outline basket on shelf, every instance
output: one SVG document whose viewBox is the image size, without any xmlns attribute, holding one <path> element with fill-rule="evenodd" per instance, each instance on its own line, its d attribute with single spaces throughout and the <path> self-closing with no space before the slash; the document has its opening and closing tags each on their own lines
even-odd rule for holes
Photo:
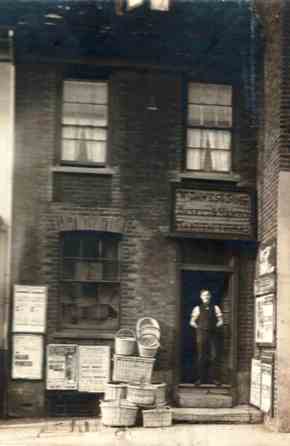
<svg viewBox="0 0 290 446">
<path fill-rule="evenodd" d="M 119 355 L 125 355 L 129 356 L 134 354 L 136 350 L 136 337 L 134 332 L 130 329 L 123 328 L 118 331 L 115 335 L 115 353 Z"/>
<path fill-rule="evenodd" d="M 155 357 L 156 354 L 160 345 L 158 338 L 153 334 L 140 334 L 137 341 L 139 355 L 142 357 Z"/>
<path fill-rule="evenodd" d="M 105 386 L 105 400 L 113 400 L 124 399 L 126 398 L 127 388 L 127 384 L 123 383 L 107 383 Z"/>
<path fill-rule="evenodd" d="M 155 336 L 159 341 L 160 339 L 160 328 L 159 324 L 157 320 L 149 317 L 146 317 L 138 319 L 136 326 L 136 330 L 137 338 L 138 338 L 142 335 L 151 335 Z"/>
<path fill-rule="evenodd" d="M 154 358 L 143 358 L 134 356 L 130 356 L 114 355 L 113 381 L 131 383 L 141 384 L 150 383 L 153 371 L 153 367 L 155 360 Z"/>
<path fill-rule="evenodd" d="M 131 403 L 126 400 L 110 400 L 108 401 L 101 401 L 101 405 L 102 423 L 106 426 L 133 426 L 136 424 L 136 420 L 138 411 L 138 407 L 132 403 Z"/>
<path fill-rule="evenodd" d="M 151 405 L 154 403 L 155 399 L 155 390 L 154 386 L 150 385 L 146 385 L 142 386 L 143 385 L 135 386 L 137 385 L 128 384 L 127 391 L 127 400 L 137 405 L 142 406 L 146 406 Z"/>
<path fill-rule="evenodd" d="M 161 407 L 154 409 L 146 410 L 142 410 L 143 422 L 143 426 L 146 427 L 167 427 L 172 425 L 172 412 L 170 407 L 166 406 L 165 407 Z"/>
</svg>

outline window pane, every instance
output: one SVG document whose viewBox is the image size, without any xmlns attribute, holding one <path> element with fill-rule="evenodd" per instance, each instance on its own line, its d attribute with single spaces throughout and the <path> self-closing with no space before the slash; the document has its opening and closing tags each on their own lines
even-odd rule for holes
<svg viewBox="0 0 290 446">
<path fill-rule="evenodd" d="M 72 233 L 68 232 L 64 234 L 63 249 L 63 253 L 64 257 L 79 257 L 80 255 L 80 242 L 79 238 L 74 237 Z"/>
<path fill-rule="evenodd" d="M 69 103 L 63 103 L 63 115 L 62 122 L 63 124 L 85 126 L 107 126 L 107 106 L 103 105 L 77 104 Z"/>
<path fill-rule="evenodd" d="M 231 105 L 232 101 L 232 90 L 231 86 L 224 85 L 208 84 L 193 83 L 189 83 L 188 90 L 188 102 L 196 104 L 227 105 Z"/>
<path fill-rule="evenodd" d="M 77 141 L 69 140 L 63 140 L 62 145 L 62 160 L 66 161 L 87 162 L 105 163 L 106 155 L 106 143 L 97 141 L 87 141 L 75 140 Z"/>
<path fill-rule="evenodd" d="M 211 154 L 212 170 L 216 171 L 225 172 L 231 171 L 230 170 L 231 164 L 230 166 L 231 161 L 230 157 L 230 153 L 229 151 L 213 150 L 215 151 L 211 151 Z"/>
<path fill-rule="evenodd" d="M 108 90 L 106 82 L 94 82 L 72 81 L 65 81 L 64 84 L 64 94 L 63 94 L 65 102 L 75 102 L 97 104 L 106 104 L 108 101 Z"/>
<path fill-rule="evenodd" d="M 102 128 L 83 127 L 79 127 L 65 126 L 62 130 L 62 136 L 63 138 L 72 139 L 91 140 L 106 141 L 107 135 L 107 130 Z"/>
<path fill-rule="evenodd" d="M 203 107 L 198 105 L 189 105 L 188 108 L 188 124 L 194 126 L 202 126 L 203 124 Z"/>
<path fill-rule="evenodd" d="M 197 148 L 225 149 L 229 150 L 231 145 L 231 134 L 229 131 L 215 130 L 190 129 L 188 128 L 187 137 L 187 143 L 188 147 Z"/>
<path fill-rule="evenodd" d="M 190 170 L 202 170 L 204 169 L 205 157 L 206 152 L 205 150 L 195 149 L 188 149 L 187 151 L 186 168 Z"/>
<path fill-rule="evenodd" d="M 100 241 L 96 240 L 96 236 L 92 234 L 86 234 L 86 236 L 83 236 L 81 242 L 81 249 L 82 257 L 85 258 L 95 258 L 99 257 L 100 253 L 99 254 Z"/>
</svg>

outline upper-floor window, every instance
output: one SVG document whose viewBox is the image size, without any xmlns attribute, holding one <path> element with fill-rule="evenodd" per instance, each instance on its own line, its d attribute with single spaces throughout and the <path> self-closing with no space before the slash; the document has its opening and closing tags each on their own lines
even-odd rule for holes
<svg viewBox="0 0 290 446">
<path fill-rule="evenodd" d="M 187 135 L 186 170 L 212 172 L 231 172 L 232 144 L 232 88 L 226 85 L 189 83 L 188 88 L 187 115 Z"/>
<path fill-rule="evenodd" d="M 108 102 L 108 86 L 107 82 L 91 81 L 82 81 L 68 80 L 64 82 L 63 95 L 62 120 L 62 143 L 61 162 L 69 164 L 96 165 L 104 166 L 106 164 L 107 152 Z"/>
</svg>

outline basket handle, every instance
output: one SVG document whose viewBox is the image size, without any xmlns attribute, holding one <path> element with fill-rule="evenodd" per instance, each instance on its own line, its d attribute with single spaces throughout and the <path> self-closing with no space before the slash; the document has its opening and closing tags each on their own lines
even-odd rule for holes
<svg viewBox="0 0 290 446">
<path fill-rule="evenodd" d="M 141 318 L 137 320 L 136 329 L 137 332 L 140 331 L 141 326 L 143 325 L 145 321 L 149 321 L 152 325 L 152 318 L 148 317 L 143 317 L 145 318 Z M 158 323 L 157 320 L 156 322 Z M 157 328 L 156 325 L 155 327 Z"/>
<path fill-rule="evenodd" d="M 131 329 L 125 328 L 121 328 L 123 329 L 119 329 L 115 335 L 115 337 L 119 337 L 123 335 L 124 336 L 129 335 L 129 336 L 134 338 L 135 340 L 136 338 L 136 336 L 133 330 Z"/>
</svg>

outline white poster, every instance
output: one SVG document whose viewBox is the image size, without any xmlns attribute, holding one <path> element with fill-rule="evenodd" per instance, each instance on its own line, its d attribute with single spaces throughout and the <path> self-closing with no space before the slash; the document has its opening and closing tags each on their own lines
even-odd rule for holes
<svg viewBox="0 0 290 446">
<path fill-rule="evenodd" d="M 128 0 L 127 6 L 128 4 L 128 9 L 131 9 L 142 5 L 144 0 Z"/>
<path fill-rule="evenodd" d="M 79 381 L 78 390 L 81 392 L 94 392 L 92 393 L 104 392 L 104 384 L 110 380 L 110 346 L 79 346 L 79 363 L 78 367 L 79 373 Z"/>
<path fill-rule="evenodd" d="M 250 399 L 250 403 L 259 408 L 261 404 L 261 361 L 256 359 L 252 359 L 251 372 L 251 380 Z"/>
<path fill-rule="evenodd" d="M 272 364 L 270 364 L 262 363 L 261 368 L 261 410 L 266 413 L 270 412 L 272 409 L 272 388 L 273 372 L 273 368 Z"/>
<path fill-rule="evenodd" d="M 275 322 L 274 311 L 274 297 L 273 293 L 268 295 L 262 296 L 256 298 L 255 319 L 255 337 L 256 343 L 274 344 L 274 326 Z"/>
<path fill-rule="evenodd" d="M 38 380 L 42 379 L 43 355 L 43 337 L 39 335 L 17 334 L 13 335 L 12 342 L 12 379 L 19 379 Z"/>
<path fill-rule="evenodd" d="M 77 365 L 78 346 L 69 344 L 49 344 L 47 347 L 47 363 L 46 384 L 47 390 L 76 390 L 78 381 L 77 376 Z"/>
<path fill-rule="evenodd" d="M 150 0 L 151 8 L 153 10 L 168 11 L 169 9 L 169 4 L 170 0 Z"/>
<path fill-rule="evenodd" d="M 12 327 L 12 331 L 16 333 L 45 333 L 46 327 L 46 317 L 47 295 L 47 287 L 43 286 L 29 286 L 15 285 L 14 288 L 13 321 Z"/>
</svg>

